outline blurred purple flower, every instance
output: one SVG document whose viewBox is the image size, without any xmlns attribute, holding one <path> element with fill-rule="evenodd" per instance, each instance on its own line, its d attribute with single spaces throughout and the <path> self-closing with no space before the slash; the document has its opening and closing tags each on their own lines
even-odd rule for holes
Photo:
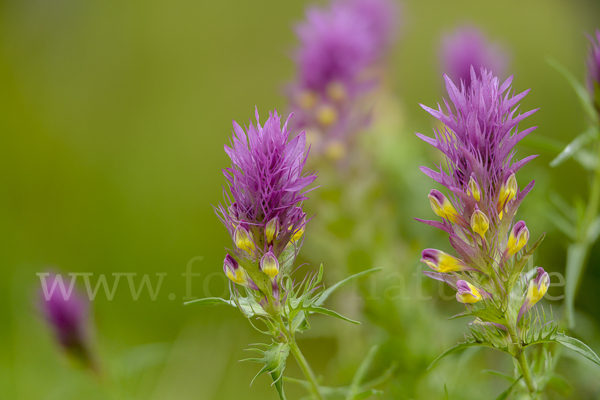
<svg viewBox="0 0 600 400">
<path fill-rule="evenodd" d="M 491 72 L 496 76 L 503 76 L 507 61 L 507 55 L 498 45 L 490 44 L 487 39 L 478 28 L 470 26 L 465 26 L 458 29 L 451 34 L 445 35 L 442 39 L 441 57 L 442 72 L 447 75 L 460 87 L 462 81 L 468 88 L 471 84 L 471 67 L 473 67 L 477 73 L 483 68 Z"/>
<path fill-rule="evenodd" d="M 90 332 L 89 319 L 89 301 L 73 287 L 73 283 L 66 287 L 62 276 L 51 273 L 41 276 L 42 289 L 39 294 L 39 307 L 43 316 L 54 333 L 57 341 L 66 352 L 90 366 L 93 365 L 88 345 Z"/>
<path fill-rule="evenodd" d="M 275 112 L 270 114 L 264 126 L 260 126 L 258 111 L 256 111 L 256 126 L 251 123 L 246 133 L 234 120 L 233 125 L 234 134 L 231 147 L 225 146 L 225 151 L 231 159 L 233 167 L 223 170 L 228 183 L 231 196 L 225 191 L 226 205 L 220 204 L 216 209 L 219 217 L 228 230 L 235 244 L 229 264 L 233 266 L 232 258 L 244 268 L 249 264 L 241 261 L 245 259 L 255 264 L 258 272 L 258 262 L 266 254 L 279 258 L 290 243 L 297 249 L 302 245 L 298 240 L 302 235 L 306 221 L 306 215 L 300 206 L 303 200 L 307 199 L 303 190 L 314 181 L 316 175 L 302 172 L 308 154 L 304 132 L 290 139 L 290 132 L 287 127 L 288 121 L 281 127 L 280 116 Z M 272 268 L 268 271 L 274 276 L 277 272 Z"/>
<path fill-rule="evenodd" d="M 385 48 L 391 41 L 395 30 L 396 10 L 393 3 L 387 0 L 344 0 L 332 2 L 329 9 L 309 8 L 306 14 L 306 20 L 295 28 L 301 45 L 295 52 L 295 58 L 299 67 L 299 83 L 302 88 L 326 94 L 328 85 L 335 82 L 350 87 L 354 86 L 357 77 L 365 68 L 381 57 Z"/>
<path fill-rule="evenodd" d="M 589 52 L 587 63 L 587 72 L 586 83 L 591 96 L 597 108 L 600 109 L 597 98 L 600 96 L 597 92 L 600 88 L 600 30 L 596 30 L 595 37 L 590 37 L 590 42 L 591 46 Z"/>
<path fill-rule="evenodd" d="M 344 154 L 343 143 L 350 133 L 365 125 L 368 119 L 366 112 L 355 107 L 357 98 L 374 87 L 375 80 L 372 71 L 377 63 L 383 59 L 395 36 L 398 10 L 395 4 L 389 0 L 338 0 L 330 3 L 328 8 L 310 7 L 306 13 L 306 20 L 296 26 L 295 30 L 299 39 L 299 46 L 293 51 L 293 57 L 297 65 L 297 78 L 286 90 L 296 117 L 294 126 L 324 134 L 330 142 L 324 143 L 330 147 L 327 151 L 332 158 L 341 158 Z"/>
</svg>

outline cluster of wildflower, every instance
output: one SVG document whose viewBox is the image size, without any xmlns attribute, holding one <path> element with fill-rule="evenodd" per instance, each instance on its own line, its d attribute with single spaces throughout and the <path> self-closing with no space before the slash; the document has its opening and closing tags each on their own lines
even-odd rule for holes
<svg viewBox="0 0 600 400">
<path fill-rule="evenodd" d="M 422 166 L 424 173 L 448 189 L 449 198 L 437 190 L 430 191 L 429 198 L 433 210 L 443 221 L 422 221 L 448 233 L 457 257 L 435 249 L 425 249 L 422 254 L 422 261 L 435 271 L 425 273 L 430 277 L 447 283 L 457 291 L 456 300 L 472 308 L 474 303 L 481 303 L 484 308 L 492 307 L 501 311 L 504 323 L 515 326 L 521 318 L 546 293 L 549 282 L 548 274 L 540 267 L 537 271 L 537 277 L 529 281 L 527 290 L 522 286 L 524 277 L 521 273 L 534 248 L 526 250 L 530 234 L 524 221 L 514 221 L 518 207 L 533 186 L 534 181 L 521 190 L 517 184 L 516 173 L 535 155 L 514 162 L 514 146 L 536 127 L 518 131 L 517 124 L 537 110 L 516 115 L 518 103 L 529 91 L 514 95 L 510 88 L 512 77 L 500 85 L 499 79 L 483 68 L 478 75 L 471 68 L 471 85 L 467 87 L 463 84 L 460 89 L 445 75 L 446 86 L 454 109 L 444 100 L 447 116 L 439 105 L 437 110 L 421 106 L 445 126 L 442 130 L 435 130 L 435 139 L 419 134 L 420 138 L 444 153 L 447 159 L 448 171 L 439 166 L 439 172 Z M 515 302 L 511 301 L 512 289 L 524 291 Z"/>
<path fill-rule="evenodd" d="M 326 154 L 335 160 L 343 157 L 348 136 L 364 126 L 368 117 L 358 100 L 367 92 L 374 87 L 375 75 L 375 66 L 382 60 L 394 37 L 397 11 L 394 3 L 389 0 L 336 0 L 326 9 L 313 7 L 308 9 L 305 21 L 295 27 L 300 44 L 293 54 L 298 70 L 296 79 L 287 89 L 290 105 L 296 117 L 295 126 L 312 132 L 311 143 L 316 145 L 315 150 Z"/>
<path fill-rule="evenodd" d="M 586 80 L 588 90 L 590 93 L 596 109 L 600 111 L 600 30 L 596 30 L 595 35 L 595 39 L 590 36 L 591 48 L 588 56 L 587 65 L 587 76 Z"/>
<path fill-rule="evenodd" d="M 233 245 L 224 261 L 224 272 L 233 283 L 247 288 L 264 307 L 279 308 L 281 277 L 288 275 L 301 245 L 307 219 L 301 205 L 306 198 L 302 191 L 317 178 L 314 174 L 303 174 L 302 170 L 308 154 L 304 132 L 290 139 L 287 120 L 282 128 L 279 114 L 271 113 L 264 126 L 260 125 L 258 111 L 256 111 L 256 127 L 251 123 L 246 133 L 237 123 L 233 123 L 232 147 L 224 147 L 232 162 L 232 167 L 224 170 L 229 186 L 230 195 L 225 191 L 226 205 L 219 205 L 216 210 L 222 222 L 228 230 L 233 240 Z"/>
<path fill-rule="evenodd" d="M 442 40 L 442 44 L 440 54 L 440 59 L 443 72 L 449 76 L 451 80 L 458 83 L 463 82 L 467 88 L 471 85 L 471 66 L 478 72 L 483 68 L 498 76 L 503 76 L 506 65 L 507 55 L 498 45 L 490 43 L 484 35 L 478 28 L 471 26 L 463 26 L 454 31 L 453 33 L 445 35 Z"/>
</svg>

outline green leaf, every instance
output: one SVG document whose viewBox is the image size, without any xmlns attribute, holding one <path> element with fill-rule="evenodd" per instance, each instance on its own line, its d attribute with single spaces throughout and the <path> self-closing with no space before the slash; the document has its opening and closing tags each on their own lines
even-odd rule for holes
<svg viewBox="0 0 600 400">
<path fill-rule="evenodd" d="M 567 236 L 570 240 L 575 241 L 577 236 L 577 230 L 576 226 L 561 215 L 557 213 L 552 213 L 548 212 L 547 215 L 548 218 L 557 229 Z"/>
<path fill-rule="evenodd" d="M 556 206 L 556 210 L 563 214 L 571 223 L 575 223 L 577 219 L 577 212 L 574 207 L 570 204 L 556 192 L 550 192 L 548 197 L 552 205 Z"/>
<path fill-rule="evenodd" d="M 575 327 L 574 313 L 574 305 L 578 283 L 579 283 L 584 266 L 589 246 L 583 243 L 573 243 L 575 244 L 570 244 L 567 250 L 567 258 L 565 275 L 565 316 L 571 330 Z"/>
<path fill-rule="evenodd" d="M 520 380 L 521 378 L 522 380 L 522 376 L 521 376 L 516 380 L 515 380 L 513 384 L 503 392 L 495 399 L 498 400 L 506 400 L 511 393 L 514 388 Z"/>
<path fill-rule="evenodd" d="M 574 338 L 565 335 L 561 333 L 556 336 L 555 341 L 570 349 L 587 358 L 592 361 L 598 365 L 600 365 L 600 357 L 588 346 L 584 343 Z"/>
<path fill-rule="evenodd" d="M 480 372 L 484 373 L 488 373 L 488 374 L 497 376 L 507 380 L 512 383 L 516 382 L 514 377 L 503 373 L 498 371 L 492 370 L 483 370 Z"/>
<path fill-rule="evenodd" d="M 598 238 L 600 234 L 600 217 L 598 217 L 590 224 L 586 233 L 586 239 L 587 243 L 595 243 Z"/>
<path fill-rule="evenodd" d="M 360 324 L 360 322 L 353 320 L 343 316 L 336 312 L 325 308 L 324 307 L 314 306 L 311 306 L 304 308 L 301 310 L 305 311 L 327 315 L 333 317 L 349 322 L 356 324 Z"/>
<path fill-rule="evenodd" d="M 359 389 L 362 381 L 374 359 L 377 352 L 380 346 L 373 346 L 357 370 L 352 380 L 346 400 L 354 400 L 358 398 Z"/>
<path fill-rule="evenodd" d="M 584 146 L 598 139 L 598 133 L 596 127 L 591 127 L 584 132 L 580 134 L 574 139 L 563 149 L 561 153 L 552 160 L 550 164 L 551 167 L 557 167 L 580 151 Z"/>
<path fill-rule="evenodd" d="M 250 358 L 241 361 L 247 361 L 265 364 L 253 379 L 250 385 L 261 375 L 265 373 L 269 373 L 273 379 L 273 383 L 278 393 L 280 400 L 286 400 L 285 394 L 283 388 L 283 371 L 285 370 L 287 358 L 288 358 L 290 349 L 289 344 L 285 343 L 278 343 L 274 342 L 269 345 L 264 344 L 260 346 L 265 346 L 265 349 L 257 348 L 251 348 L 247 350 L 257 352 L 263 355 L 263 358 Z"/>
<path fill-rule="evenodd" d="M 487 347 L 495 349 L 495 348 L 492 344 L 474 341 L 475 342 L 470 342 L 460 343 L 450 348 L 443 353 L 430 364 L 427 370 L 429 370 L 440 360 L 448 355 L 461 350 L 472 347 L 480 346 Z"/>
<path fill-rule="evenodd" d="M 310 302 L 310 306 L 319 308 L 332 293 L 343 285 L 354 279 L 376 272 L 383 268 L 374 268 L 353 275 L 335 284 L 318 295 L 314 299 L 314 301 Z M 306 311 L 301 311 L 299 312 L 295 311 L 291 325 L 291 330 L 294 332 L 302 330 L 308 326 L 306 322 Z M 357 322 L 350 320 L 332 311 L 324 309 L 337 315 L 326 314 L 355 323 Z M 292 304 L 293 307 L 298 307 L 298 304 Z M 319 277 L 323 274 L 320 272 Z M 316 313 L 320 311 L 312 311 Z"/>
<path fill-rule="evenodd" d="M 551 58 L 547 58 L 547 62 L 561 74 L 563 75 L 571 85 L 575 91 L 585 112 L 586 112 L 591 121 L 597 121 L 598 116 L 588 92 L 584 86 L 573 76 L 569 70 L 557 61 Z"/>
<path fill-rule="evenodd" d="M 456 315 L 449 318 L 449 320 L 464 317 L 472 317 L 481 318 L 483 321 L 488 322 L 499 323 L 497 324 L 507 325 L 507 321 L 499 310 L 491 308 L 481 308 L 483 309 L 468 310 Z"/>
<path fill-rule="evenodd" d="M 184 305 L 190 305 L 195 304 L 193 305 L 207 306 L 220 305 L 224 304 L 229 305 L 233 305 L 235 308 L 235 304 L 230 301 L 231 300 L 226 300 L 222 298 L 216 297 L 209 297 L 211 298 L 206 298 L 193 300 L 186 302 L 184 302 Z"/>
<path fill-rule="evenodd" d="M 364 271 L 363 271 L 346 278 L 327 289 L 320 295 L 316 303 L 318 305 L 322 305 L 325 301 L 332 293 L 343 285 L 350 281 L 369 274 L 382 270 L 382 268 L 374 268 Z"/>
<path fill-rule="evenodd" d="M 585 169 L 592 172 L 596 171 L 598 167 L 598 158 L 596 154 L 588 149 L 582 149 L 574 155 L 574 159 Z"/>
</svg>

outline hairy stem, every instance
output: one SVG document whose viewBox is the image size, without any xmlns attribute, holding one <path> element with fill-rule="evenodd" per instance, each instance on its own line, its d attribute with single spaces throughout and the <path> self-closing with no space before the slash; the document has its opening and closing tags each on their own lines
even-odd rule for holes
<svg viewBox="0 0 600 400">
<path fill-rule="evenodd" d="M 290 349 L 312 388 L 313 393 L 317 399 L 322 400 L 324 399 L 320 392 L 319 386 L 315 375 L 299 348 L 294 338 L 291 338 L 290 345 Z"/>
<path fill-rule="evenodd" d="M 515 358 L 519 365 L 522 375 L 532 399 L 535 400 L 538 392 L 526 359 L 521 341 L 517 333 L 517 329 L 515 325 L 509 324 L 507 327 L 514 347 L 513 349 Z"/>
<path fill-rule="evenodd" d="M 534 381 L 533 381 L 529 367 L 523 351 L 521 348 L 516 358 L 519 364 L 523 378 L 525 381 L 528 389 L 532 397 L 535 399 L 537 390 Z"/>
<path fill-rule="evenodd" d="M 303 372 L 312 389 L 313 395 L 319 400 L 325 400 L 321 393 L 317 379 L 315 375 L 296 342 L 294 334 L 286 325 L 280 315 L 275 315 L 276 319 L 290 346 L 290 349 L 296 360 Z"/>
</svg>

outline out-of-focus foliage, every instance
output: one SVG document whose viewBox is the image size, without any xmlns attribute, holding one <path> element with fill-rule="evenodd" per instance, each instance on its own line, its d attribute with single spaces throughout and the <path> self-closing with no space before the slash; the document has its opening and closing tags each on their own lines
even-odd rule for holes
<svg viewBox="0 0 600 400">
<path fill-rule="evenodd" d="M 221 200 L 222 169 L 229 164 L 222 149 L 230 133 L 230 120 L 250 118 L 252 108 L 286 110 L 282 84 L 294 75 L 289 53 L 294 41 L 291 25 L 302 18 L 306 2 L 242 1 L 142 1 L 8 0 L 0 3 L 0 215 L 0 322 L 0 399 L 106 399 L 108 391 L 123 399 L 276 399 L 268 378 L 260 377 L 249 390 L 248 385 L 258 370 L 236 360 L 246 358 L 241 349 L 260 339 L 233 308 L 182 307 L 188 295 L 184 274 L 188 265 L 202 276 L 192 278 L 192 297 L 226 296 L 227 283 L 222 271 L 223 248 L 230 241 L 211 208 Z M 368 302 L 360 330 L 349 329 L 370 343 L 383 343 L 363 377 L 365 383 L 403 356 L 386 388 L 388 398 L 444 398 L 473 399 L 497 397 L 512 384 L 500 375 L 480 372 L 488 368 L 512 375 L 514 365 L 490 352 L 473 348 L 448 357 L 427 373 L 426 368 L 442 351 L 462 340 L 463 322 L 443 318 L 461 309 L 453 300 L 443 300 L 438 285 L 420 278 L 419 251 L 437 241 L 438 248 L 450 250 L 442 235 L 411 219 L 431 217 L 427 196 L 430 187 L 417 167 L 442 158 L 415 137 L 413 131 L 430 134 L 433 121 L 418 105 L 440 102 L 444 90 L 437 59 L 441 34 L 469 22 L 509 48 L 516 92 L 532 87 L 522 109 L 541 108 L 528 122 L 540 128 L 518 147 L 518 157 L 542 153 L 521 172 L 523 182 L 535 179 L 537 185 L 519 211 L 534 236 L 548 232 L 534 262 L 550 272 L 564 273 L 566 254 L 565 237 L 549 220 L 554 192 L 575 206 L 587 197 L 587 180 L 576 160 L 568 160 L 559 168 L 548 167 L 562 147 L 586 129 L 584 113 L 570 85 L 545 60 L 551 56 L 583 82 L 587 41 L 584 34 L 600 26 L 600 4 L 591 0 L 508 0 L 503 2 L 404 0 L 403 25 L 386 81 L 399 107 L 389 107 L 401 130 L 385 129 L 373 146 L 379 151 L 375 166 L 395 207 L 393 221 L 402 242 L 398 268 L 405 278 L 406 296 L 396 296 L 392 305 L 378 300 L 388 287 L 376 280 L 376 293 Z M 107 381 L 70 367 L 40 319 L 32 300 L 40 282 L 36 274 L 50 267 L 69 272 L 104 274 L 112 284 L 114 273 L 136 273 L 135 285 L 148 273 L 154 286 L 160 273 L 167 273 L 155 301 L 146 290 L 134 301 L 124 276 L 111 302 L 101 292 L 93 303 L 96 334 L 94 341 L 105 375 L 116 377 L 106 390 Z M 330 333 L 344 323 L 316 316 L 311 335 L 298 339 L 307 359 L 328 384 L 350 385 L 352 376 L 339 368 L 338 338 Z M 596 245 L 577 295 L 575 334 L 596 351 L 600 350 L 599 249 Z M 566 350 L 549 385 L 551 398 L 590 399 L 600 394 L 597 368 Z M 289 399 L 300 398 L 305 392 L 301 385 L 285 384 Z M 285 371 L 290 377 L 301 378 L 299 367 L 291 361 Z M 564 287 L 550 287 L 549 295 L 562 296 Z M 309 222 L 305 251 L 316 247 L 311 241 Z M 545 301 L 560 313 L 562 300 Z M 358 363 L 368 352 L 366 344 L 353 362 Z M 340 270 L 322 260 L 333 277 Z M 368 260 L 370 255 L 357 252 L 355 260 Z M 328 188 L 320 187 L 312 197 L 319 198 Z M 341 219 L 339 230 L 354 221 Z"/>
</svg>

